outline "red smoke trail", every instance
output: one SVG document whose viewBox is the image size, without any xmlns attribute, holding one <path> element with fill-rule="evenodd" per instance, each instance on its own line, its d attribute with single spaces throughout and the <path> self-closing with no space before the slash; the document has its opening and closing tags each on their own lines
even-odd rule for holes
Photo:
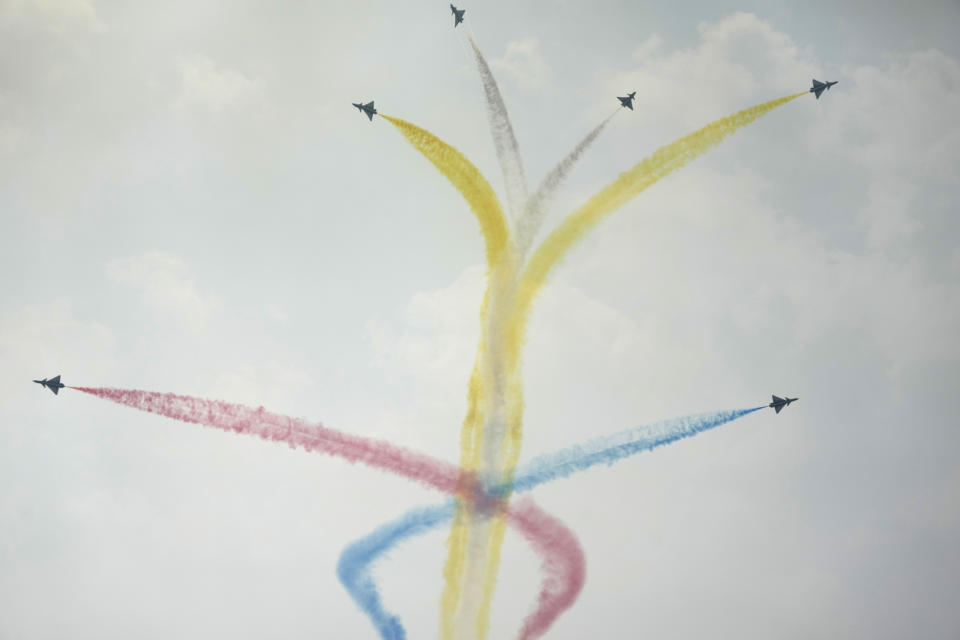
<svg viewBox="0 0 960 640">
<path fill-rule="evenodd" d="M 457 490 L 458 468 L 435 459 L 385 442 L 351 435 L 313 423 L 269 412 L 262 407 L 255 409 L 241 405 L 174 394 L 122 389 L 73 387 L 80 391 L 143 411 L 190 423 L 194 423 L 229 431 L 257 435 L 265 439 L 286 443 L 294 448 L 298 445 L 309 451 L 317 451 L 391 472 L 447 493 L 453 493 Z"/>
<path fill-rule="evenodd" d="M 473 481 L 465 480 L 458 467 L 419 453 L 382 441 L 351 435 L 310 422 L 236 404 L 168 393 L 108 388 L 69 387 L 79 391 L 147 412 L 182 421 L 240 433 L 245 433 L 327 454 L 387 471 L 450 494 L 463 494 L 467 500 L 478 493 Z M 533 638 L 543 633 L 563 611 L 573 604 L 584 583 L 585 559 L 577 537 L 562 522 L 542 511 L 532 500 L 524 499 L 508 506 L 508 518 L 532 544 L 541 557 L 544 576 L 536 608 L 525 620 L 521 638 Z M 492 504 L 483 504 L 487 508 L 494 508 Z"/>
</svg>

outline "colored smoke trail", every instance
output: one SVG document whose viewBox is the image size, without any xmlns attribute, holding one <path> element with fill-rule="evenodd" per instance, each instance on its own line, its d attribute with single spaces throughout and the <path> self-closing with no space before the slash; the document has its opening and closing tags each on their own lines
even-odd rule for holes
<svg viewBox="0 0 960 640">
<path fill-rule="evenodd" d="M 499 403 L 507 421 L 505 427 L 494 429 L 476 428 L 462 443 L 462 447 L 473 446 L 480 440 L 483 451 L 499 450 L 497 464 L 491 465 L 509 487 L 519 455 L 523 433 L 522 424 L 523 400 L 518 371 L 530 308 L 535 297 L 554 267 L 583 236 L 611 213 L 663 177 L 683 166 L 723 140 L 727 136 L 777 107 L 805 94 L 804 92 L 751 107 L 716 121 L 658 150 L 598 193 L 572 214 L 546 238 L 532 257 L 514 291 L 514 283 L 510 282 L 511 317 L 502 325 L 507 333 L 503 342 L 492 340 L 487 343 L 491 356 L 506 359 L 500 370 L 510 379 L 506 395 L 492 394 L 487 397 Z M 475 620 L 475 636 L 485 637 L 496 579 L 505 527 L 502 517 L 476 519 L 466 507 L 459 509 L 450 538 L 450 547 L 444 573 L 447 580 L 442 598 L 441 631 L 444 640 L 452 639 L 454 635 L 453 615 L 460 615 L 459 636 L 466 637 L 470 619 Z"/>
<path fill-rule="evenodd" d="M 525 173 L 519 149 L 506 107 L 497 83 L 485 59 L 472 37 L 468 37 L 483 85 L 491 131 L 498 160 L 503 174 L 509 212 L 516 219 L 520 214 L 528 197 Z"/>
<path fill-rule="evenodd" d="M 184 422 L 258 436 L 264 439 L 287 443 L 291 447 L 301 446 L 307 451 L 324 453 L 385 470 L 453 495 L 467 491 L 471 497 L 477 493 L 464 483 L 461 471 L 455 466 L 385 442 L 350 435 L 310 422 L 236 404 L 168 393 L 107 388 L 70 387 L 79 391 L 133 408 Z M 543 591 L 547 598 L 558 589 L 558 580 L 583 573 L 583 553 L 574 534 L 559 521 L 545 514 L 532 501 L 508 507 L 510 520 L 541 556 L 545 574 Z M 377 612 L 382 611 L 376 589 L 369 577 L 350 582 L 339 569 L 341 578 L 355 600 L 372 619 L 385 638 L 404 638 L 399 620 L 386 614 L 378 616 Z M 423 530 L 429 521 L 430 510 L 418 515 L 421 520 L 411 519 L 407 536 Z M 434 524 L 449 518 L 448 514 Z"/>
<path fill-rule="evenodd" d="M 484 421 L 490 412 L 487 408 L 491 390 L 499 376 L 491 370 L 486 345 L 490 344 L 488 311 L 492 309 L 494 316 L 504 316 L 496 311 L 503 308 L 498 293 L 505 289 L 505 280 L 513 278 L 509 232 L 497 197 L 487 181 L 472 163 L 453 147 L 427 131 L 400 119 L 384 115 L 407 139 L 420 152 L 458 189 L 478 219 L 487 246 L 487 261 L 490 280 L 481 313 L 482 333 L 476 362 L 468 390 L 469 409 L 462 428 L 461 445 L 461 467 L 468 471 L 477 468 L 477 443 L 482 434 Z M 464 563 L 469 537 L 467 527 L 472 518 L 469 505 L 459 505 L 456 519 L 448 540 L 449 559 L 444 570 L 445 587 L 441 596 L 441 627 L 445 629 L 444 638 L 453 636 L 452 620 L 460 597 L 459 586 L 463 579 Z"/>
<path fill-rule="evenodd" d="M 729 135 L 779 106 L 807 94 L 803 92 L 763 103 L 743 110 L 709 124 L 699 130 L 657 150 L 654 154 L 620 176 L 572 214 L 544 240 L 532 257 L 517 285 L 512 317 L 506 324 L 507 336 L 502 348 L 507 360 L 506 371 L 517 371 L 524 343 L 527 323 L 532 302 L 554 267 L 575 244 L 611 213 L 650 186 L 716 145 Z M 478 638 L 483 638 L 495 587 L 499 561 L 499 553 L 505 529 L 502 519 L 495 519 L 486 548 L 487 565 L 483 583 L 483 601 L 480 605 L 476 626 Z M 508 482 L 519 457 L 523 434 L 522 413 L 522 395 L 508 396 L 506 401 L 515 405 L 508 413 L 508 424 L 500 444 L 502 454 L 500 466 L 504 479 Z"/>
<path fill-rule="evenodd" d="M 535 458 L 518 469 L 512 487 L 492 487 L 486 492 L 489 497 L 501 497 L 513 492 L 525 492 L 557 479 L 564 478 L 602 464 L 609 466 L 622 459 L 688 438 L 731 422 L 766 407 L 760 406 L 753 408 L 712 412 L 671 419 L 619 432 Z M 342 583 L 380 629 L 380 620 L 393 620 L 399 629 L 399 619 L 384 609 L 371 574 L 372 565 L 381 557 L 405 540 L 442 524 L 454 515 L 454 501 L 424 509 L 416 509 L 354 542 L 341 554 L 340 566 Z M 564 611 L 572 605 L 583 583 L 583 575 L 572 563 L 558 570 L 546 570 L 547 576 L 560 574 L 564 577 L 555 584 L 558 590 L 550 591 L 545 581 L 536 609 L 526 618 L 520 637 L 525 639 L 541 636 Z M 382 638 L 404 637 L 388 635 L 381 631 Z"/>
<path fill-rule="evenodd" d="M 546 175 L 536 191 L 527 201 L 522 215 L 517 221 L 515 229 L 517 250 L 520 256 L 525 256 L 541 226 L 546 213 L 549 202 L 582 155 L 592 144 L 612 119 L 622 109 L 618 109 L 609 116 L 589 133 L 565 158 Z"/>
<path fill-rule="evenodd" d="M 610 214 L 646 189 L 719 143 L 729 135 L 778 107 L 807 94 L 803 92 L 753 106 L 716 121 L 661 148 L 629 170 L 623 173 L 612 183 L 593 196 L 583 205 L 571 214 L 541 244 L 531 259 L 522 277 L 516 311 L 517 321 L 513 323 L 514 334 L 510 340 L 522 342 L 526 326 L 526 317 L 532 302 L 552 270 L 575 244 Z M 516 347 L 512 351 L 519 354 L 520 349 Z"/>
<path fill-rule="evenodd" d="M 293 448 L 300 446 L 307 451 L 316 451 L 384 470 L 447 493 L 456 493 L 459 470 L 452 465 L 386 442 L 347 434 L 322 425 L 269 412 L 262 407 L 256 409 L 236 404 L 168 393 L 108 388 L 72 387 L 80 391 L 136 409 L 189 423 L 199 424 L 223 430 L 259 436 L 264 439 L 287 443 Z"/>
<path fill-rule="evenodd" d="M 401 119 L 381 114 L 379 115 L 395 126 L 414 147 L 422 154 L 449 180 L 465 199 L 478 220 L 486 244 L 487 264 L 491 267 L 496 264 L 507 245 L 509 238 L 509 232 L 497 196 L 488 182 L 476 167 L 454 147 L 441 140 L 428 131 Z"/>
<path fill-rule="evenodd" d="M 506 518 L 533 547 L 541 559 L 541 571 L 543 575 L 535 609 L 525 620 L 523 638 L 533 638 L 545 631 L 553 621 L 550 612 L 564 610 L 573 604 L 584 584 L 586 563 L 583 551 L 575 535 L 561 522 L 545 513 L 530 500 L 522 499 L 509 506 Z M 455 508 L 455 501 L 451 500 L 439 506 L 413 510 L 398 520 L 383 526 L 347 547 L 341 555 L 337 567 L 338 577 L 358 606 L 368 615 L 383 639 L 400 640 L 407 637 L 399 617 L 386 611 L 370 570 L 373 561 L 387 552 L 401 540 L 422 534 L 452 518 Z"/>
</svg>

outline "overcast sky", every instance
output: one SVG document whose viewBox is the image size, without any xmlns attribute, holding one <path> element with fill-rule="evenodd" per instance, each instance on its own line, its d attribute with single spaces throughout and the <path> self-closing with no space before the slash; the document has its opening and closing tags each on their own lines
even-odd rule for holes
<svg viewBox="0 0 960 640">
<path fill-rule="evenodd" d="M 547 221 L 548 226 L 662 144 L 735 110 L 808 88 L 812 77 L 840 82 L 818 100 L 809 95 L 776 110 L 625 206 L 569 255 L 535 306 L 525 359 L 526 412 L 523 460 L 592 437 L 680 414 L 759 405 L 773 392 L 802 398 L 783 413 L 761 412 L 710 433 L 539 489 L 533 497 L 575 530 L 587 554 L 587 583 L 579 600 L 547 637 L 960 638 L 960 428 L 955 401 L 960 384 L 960 39 L 960 10 L 955 2 L 683 2 L 465 1 L 466 23 L 454 31 L 447 2 L 102 2 L 90 0 L 0 0 L 0 638 L 374 638 L 373 629 L 336 580 L 335 565 L 342 547 L 387 520 L 440 496 L 383 473 L 253 439 L 156 418 L 67 390 L 56 397 L 28 381 L 61 373 L 66 384 L 130 387 L 225 399 L 302 417 L 456 461 L 484 282 L 482 242 L 474 219 L 456 191 L 383 120 L 367 121 L 349 103 L 374 99 L 379 110 L 426 127 L 466 153 L 503 196 L 479 80 L 463 35 L 468 26 L 497 74 L 533 184 L 616 105 L 615 96 L 637 90 L 636 112 L 621 111 L 575 170 Z M 445 528 L 403 546 L 377 569 L 388 606 L 401 614 L 412 638 L 436 637 Z M 506 542 L 490 637 L 513 637 L 538 590 L 537 560 L 512 532 Z"/>
</svg>

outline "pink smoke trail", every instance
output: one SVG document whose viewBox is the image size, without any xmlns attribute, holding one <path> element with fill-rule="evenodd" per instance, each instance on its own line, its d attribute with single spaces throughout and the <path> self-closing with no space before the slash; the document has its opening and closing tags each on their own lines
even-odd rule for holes
<svg viewBox="0 0 960 640">
<path fill-rule="evenodd" d="M 293 448 L 299 445 L 307 451 L 316 451 L 387 471 L 449 494 L 464 494 L 467 499 L 477 495 L 475 481 L 466 480 L 455 465 L 382 441 L 351 435 L 310 422 L 236 404 L 168 393 L 110 388 L 70 387 L 76 390 L 132 408 L 189 423 L 258 436 L 264 439 L 286 443 Z M 528 498 L 507 507 L 508 518 L 540 555 L 544 576 L 536 608 L 525 621 L 521 639 L 533 638 L 544 632 L 561 613 L 572 605 L 583 586 L 585 571 L 584 553 L 575 535 L 560 521 L 545 513 Z M 483 507 L 494 508 L 492 503 Z"/>
<path fill-rule="evenodd" d="M 585 582 L 585 558 L 577 537 L 560 521 L 544 512 L 529 498 L 522 498 L 512 504 L 509 513 L 509 520 L 520 528 L 542 558 L 541 570 L 544 575 L 535 609 L 526 617 L 519 637 L 524 640 L 540 637 L 566 609 L 573 605 Z"/>
</svg>

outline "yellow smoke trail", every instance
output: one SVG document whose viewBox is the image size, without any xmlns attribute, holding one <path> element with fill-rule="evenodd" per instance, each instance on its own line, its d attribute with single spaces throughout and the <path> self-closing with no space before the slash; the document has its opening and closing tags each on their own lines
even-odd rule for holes
<svg viewBox="0 0 960 640">
<path fill-rule="evenodd" d="M 697 131 L 659 149 L 652 155 L 621 175 L 566 218 L 563 223 L 546 238 L 532 257 L 518 284 L 512 317 L 507 323 L 505 340 L 506 368 L 511 379 L 507 387 L 508 427 L 501 448 L 503 458 L 501 481 L 509 485 L 520 454 L 522 435 L 523 399 L 519 367 L 530 306 L 552 270 L 572 247 L 611 213 L 655 183 L 718 144 L 727 136 L 776 108 L 807 93 L 802 92 L 748 108 L 709 124 Z M 491 529 L 487 547 L 487 559 L 482 600 L 476 622 L 477 638 L 485 638 L 488 629 L 490 608 L 495 587 L 506 522 L 499 514 Z"/>
<path fill-rule="evenodd" d="M 474 165 L 454 147 L 444 142 L 428 131 L 401 119 L 379 114 L 385 119 L 395 126 L 415 148 L 419 151 L 447 178 L 462 195 L 477 218 L 486 244 L 487 264 L 492 268 L 500 258 L 509 240 L 509 231 L 500 204 L 494 191 L 486 179 Z"/>
</svg>

